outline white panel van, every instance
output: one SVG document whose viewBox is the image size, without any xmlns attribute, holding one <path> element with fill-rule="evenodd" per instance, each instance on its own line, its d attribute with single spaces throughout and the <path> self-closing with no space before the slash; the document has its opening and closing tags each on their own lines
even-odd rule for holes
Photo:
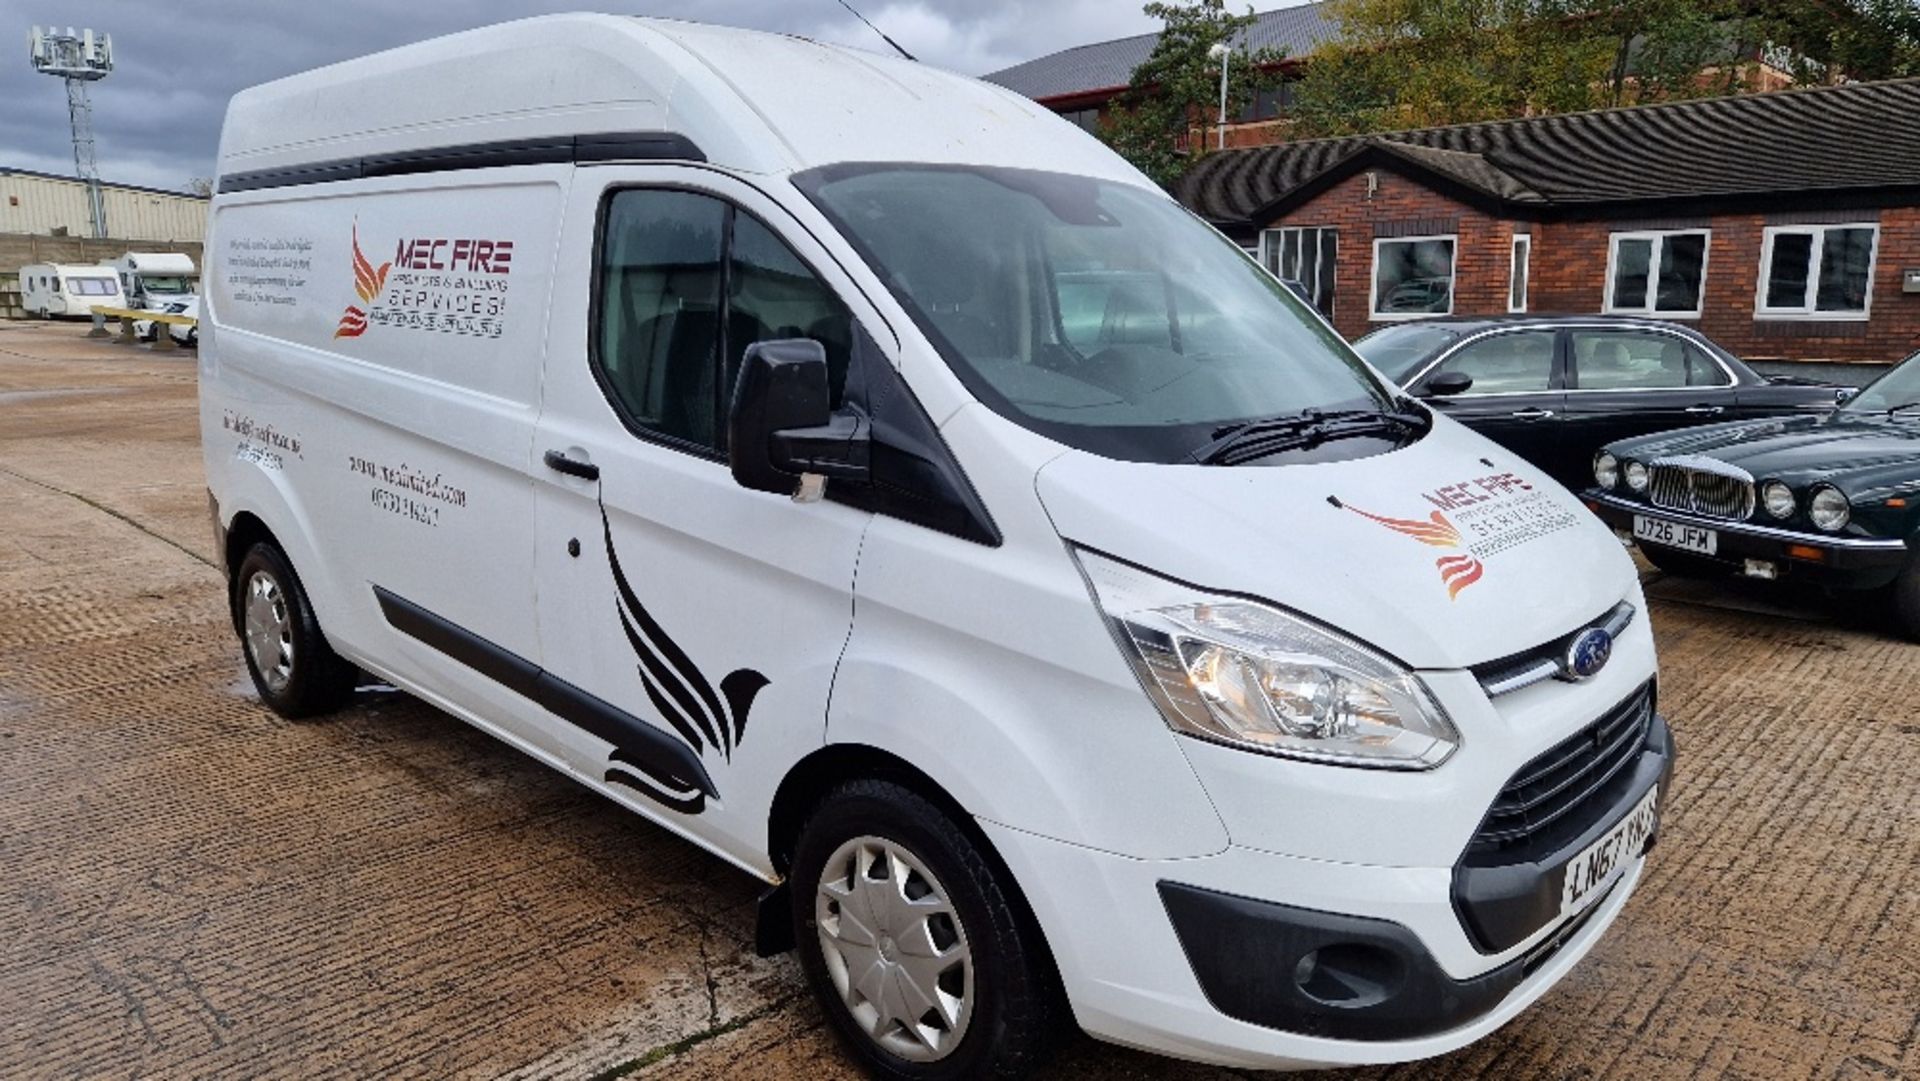
<svg viewBox="0 0 1920 1081">
<path fill-rule="evenodd" d="M 48 263 L 27 265 L 18 272 L 23 305 L 28 314 L 40 318 L 68 317 L 77 318 L 91 317 L 94 307 L 123 307 L 124 299 L 119 282 L 112 271 L 104 267 Z"/>
<path fill-rule="evenodd" d="M 1673 743 L 1657 708 L 1654 640 L 1635 571 L 1614 535 L 1539 471 L 1394 388 L 1262 268 L 1093 139 L 1019 95 L 917 64 L 788 37 L 625 17 L 558 16 L 474 31 L 306 73 L 238 94 L 225 119 L 209 241 L 200 362 L 205 463 L 234 624 L 261 698 L 287 717 L 338 708 L 364 671 L 437 705 L 763 880 L 759 946 L 796 952 L 834 1027 L 875 1075 L 922 1078 L 1020 1074 L 1068 1023 L 1107 1040 L 1209 1062 L 1268 1069 L 1402 1061 L 1455 1050 L 1512 1019 L 1565 975 L 1616 920 L 1640 881 L 1668 787 Z"/>
</svg>

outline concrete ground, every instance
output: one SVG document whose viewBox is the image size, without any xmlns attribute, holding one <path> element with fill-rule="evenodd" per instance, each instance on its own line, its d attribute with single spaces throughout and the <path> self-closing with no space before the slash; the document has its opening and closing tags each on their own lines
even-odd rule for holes
<svg viewBox="0 0 1920 1081">
<path fill-rule="evenodd" d="M 193 356 L 85 341 L 81 326 L 0 326 L 0 1077 L 494 1076 L 764 1078 L 851 1076 L 789 959 L 756 960 L 749 949 L 755 882 L 431 708 L 397 694 L 370 694 L 337 718 L 292 725 L 261 708 L 246 681 L 212 567 L 198 447 Z M 1664 691 L 1682 757 L 1651 874 L 1612 932 L 1560 987 L 1496 1036 L 1444 1059 L 1359 1075 L 1379 1078 L 1920 1077 L 1920 647 L 1896 641 L 1854 608 L 1700 583 L 1653 582 Z M 1079 1040 L 1066 1047 L 1049 1076 L 1199 1079 L 1226 1074 Z"/>
</svg>

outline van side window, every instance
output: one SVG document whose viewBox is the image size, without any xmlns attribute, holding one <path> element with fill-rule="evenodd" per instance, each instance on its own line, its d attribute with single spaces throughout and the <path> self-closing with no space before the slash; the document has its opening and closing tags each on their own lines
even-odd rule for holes
<svg viewBox="0 0 1920 1081">
<path fill-rule="evenodd" d="M 703 448 L 722 449 L 732 386 L 747 347 L 758 341 L 809 337 L 824 345 L 829 365 L 833 404 L 840 404 L 853 338 L 850 311 L 768 226 L 721 199 L 684 191 L 634 189 L 617 192 L 610 200 L 602 237 L 596 358 L 602 384 L 632 424 Z"/>
<path fill-rule="evenodd" d="M 716 199 L 681 191 L 628 190 L 617 193 L 610 203 L 603 236 L 597 360 L 605 389 L 638 425 L 704 447 L 717 447 L 716 374 L 719 353 L 723 254 L 728 205 Z"/>
<path fill-rule="evenodd" d="M 721 409 L 723 414 L 746 347 L 756 341 L 796 338 L 814 339 L 824 347 L 828 363 L 832 405 L 837 409 L 841 402 L 853 337 L 851 313 L 832 291 L 766 226 L 749 214 L 737 212 L 732 235 L 729 281 L 729 343 Z"/>
</svg>

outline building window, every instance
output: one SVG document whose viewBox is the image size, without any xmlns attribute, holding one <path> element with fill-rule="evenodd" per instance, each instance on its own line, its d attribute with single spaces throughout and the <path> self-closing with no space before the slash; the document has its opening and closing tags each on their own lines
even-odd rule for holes
<svg viewBox="0 0 1920 1081">
<path fill-rule="evenodd" d="M 1334 308 L 1337 256 L 1337 229 L 1330 227 L 1287 227 L 1262 231 L 1259 260 L 1277 277 L 1298 283 L 1316 309 L 1330 318 Z"/>
<path fill-rule="evenodd" d="M 1653 314 L 1685 318 L 1699 317 L 1702 308 L 1709 233 L 1705 230 L 1613 233 L 1610 253 L 1605 309 L 1609 313 Z"/>
<path fill-rule="evenodd" d="M 1098 106 L 1060 112 L 1060 116 L 1088 133 L 1097 135 L 1100 127 L 1100 110 Z"/>
<path fill-rule="evenodd" d="M 1456 236 L 1440 236 L 1376 239 L 1374 243 L 1374 269 L 1370 304 L 1371 318 L 1377 321 L 1412 319 L 1452 313 Z"/>
<path fill-rule="evenodd" d="M 1765 230 L 1756 311 L 1761 317 L 1788 318 L 1865 319 L 1868 314 L 1877 244 L 1878 226 L 1870 224 L 1771 227 Z"/>
<path fill-rule="evenodd" d="M 1244 123 L 1275 119 L 1291 111 L 1294 99 L 1294 87 L 1292 81 L 1284 81 L 1276 85 L 1257 91 L 1240 112 L 1239 121 Z"/>
<path fill-rule="evenodd" d="M 1510 278 L 1508 308 L 1509 312 L 1520 313 L 1527 311 L 1530 273 L 1531 234 L 1516 234 L 1512 237 Z"/>
</svg>

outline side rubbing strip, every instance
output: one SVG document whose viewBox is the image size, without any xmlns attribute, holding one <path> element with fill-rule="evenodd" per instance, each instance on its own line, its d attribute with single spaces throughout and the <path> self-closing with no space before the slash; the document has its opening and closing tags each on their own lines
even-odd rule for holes
<svg viewBox="0 0 1920 1081">
<path fill-rule="evenodd" d="M 363 178 L 534 164 L 644 160 L 706 161 L 703 151 L 686 136 L 671 132 L 633 132 L 570 136 L 451 145 L 401 153 L 338 159 L 287 167 L 226 174 L 219 178 L 218 191 L 228 193 Z"/>
<path fill-rule="evenodd" d="M 718 799 L 717 788 L 696 753 L 659 728 L 555 676 L 527 660 L 380 587 L 373 587 L 382 612 L 391 626 L 539 705 L 562 719 L 616 746 L 615 758 L 632 763 L 649 776 L 675 787 Z"/>
</svg>

